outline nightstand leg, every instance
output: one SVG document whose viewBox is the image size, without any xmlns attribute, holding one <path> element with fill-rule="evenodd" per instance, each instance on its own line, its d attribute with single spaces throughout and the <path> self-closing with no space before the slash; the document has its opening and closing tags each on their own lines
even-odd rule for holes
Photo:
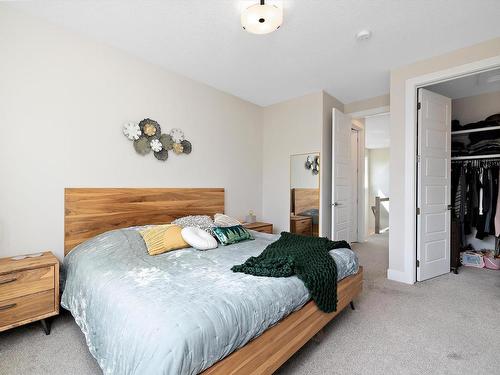
<svg viewBox="0 0 500 375">
<path fill-rule="evenodd" d="M 41 319 L 43 320 L 40 320 L 42 327 L 46 335 L 49 335 L 51 330 L 51 324 L 50 320 L 46 319 Z"/>
<path fill-rule="evenodd" d="M 351 309 L 354 310 L 355 310 L 354 302 L 352 301 L 351 300 L 350 305 Z"/>
</svg>

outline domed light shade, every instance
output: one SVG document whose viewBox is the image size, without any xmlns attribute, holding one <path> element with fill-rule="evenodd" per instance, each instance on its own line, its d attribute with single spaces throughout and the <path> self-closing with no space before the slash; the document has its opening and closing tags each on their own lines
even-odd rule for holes
<svg viewBox="0 0 500 375">
<path fill-rule="evenodd" d="M 261 0 L 259 4 L 252 5 L 243 11 L 241 17 L 241 22 L 244 29 L 249 32 L 255 34 L 265 34 L 270 33 L 278 29 L 282 25 L 283 19 L 283 10 L 275 5 L 266 5 L 264 0 Z"/>
</svg>

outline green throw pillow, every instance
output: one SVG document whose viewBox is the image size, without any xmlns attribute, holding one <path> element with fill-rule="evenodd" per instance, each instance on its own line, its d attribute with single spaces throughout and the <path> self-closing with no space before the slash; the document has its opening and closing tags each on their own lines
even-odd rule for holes
<svg viewBox="0 0 500 375">
<path fill-rule="evenodd" d="M 241 241 L 248 240 L 253 240 L 254 238 L 247 229 L 240 225 L 235 226 L 227 227 L 215 227 L 213 230 L 213 234 L 222 245 L 228 245 L 236 243 Z"/>
</svg>

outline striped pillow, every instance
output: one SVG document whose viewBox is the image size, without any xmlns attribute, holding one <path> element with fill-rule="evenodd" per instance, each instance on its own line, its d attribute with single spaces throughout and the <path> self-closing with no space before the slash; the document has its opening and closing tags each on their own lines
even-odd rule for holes
<svg viewBox="0 0 500 375">
<path fill-rule="evenodd" d="M 242 224 L 237 220 L 227 215 L 218 213 L 214 215 L 214 222 L 216 226 L 221 227 L 228 227 L 240 225 Z"/>
<path fill-rule="evenodd" d="M 189 245 L 183 238 L 181 234 L 182 229 L 179 225 L 168 224 L 166 225 L 159 225 L 150 227 L 139 232 L 143 238 L 147 248 L 149 255 L 158 255 L 173 250 L 189 247 Z"/>
</svg>

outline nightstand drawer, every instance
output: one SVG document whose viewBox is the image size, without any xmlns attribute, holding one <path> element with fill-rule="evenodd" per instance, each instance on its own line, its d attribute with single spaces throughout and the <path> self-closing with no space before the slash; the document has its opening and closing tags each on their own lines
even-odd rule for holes
<svg viewBox="0 0 500 375">
<path fill-rule="evenodd" d="M 271 225 L 267 225 L 254 229 L 255 230 L 264 233 L 272 234 L 273 230 L 273 226 Z"/>
<path fill-rule="evenodd" d="M 24 321 L 31 318 L 54 312 L 55 308 L 55 304 L 54 297 L 55 299 L 54 289 L 41 292 L 21 297 L 7 300 L 0 302 L 0 328 Z"/>
<path fill-rule="evenodd" d="M 254 223 L 247 223 L 243 224 L 244 227 L 248 229 L 264 233 L 272 234 L 273 232 L 273 225 L 269 223 L 260 222 L 256 222 Z"/>
<path fill-rule="evenodd" d="M 3 305 L 1 301 L 9 300 L 15 298 L 48 290 L 54 289 L 54 266 L 50 266 L 39 268 L 14 272 L 0 275 L 0 307 Z"/>
<path fill-rule="evenodd" d="M 292 233 L 310 236 L 314 235 L 313 234 L 313 230 L 312 219 L 311 217 L 303 216 L 291 216 L 290 219 L 290 230 Z"/>
<path fill-rule="evenodd" d="M 312 223 L 311 219 L 305 219 L 303 220 L 299 220 L 295 221 L 295 233 L 299 234 L 308 235 L 312 235 Z"/>
</svg>

